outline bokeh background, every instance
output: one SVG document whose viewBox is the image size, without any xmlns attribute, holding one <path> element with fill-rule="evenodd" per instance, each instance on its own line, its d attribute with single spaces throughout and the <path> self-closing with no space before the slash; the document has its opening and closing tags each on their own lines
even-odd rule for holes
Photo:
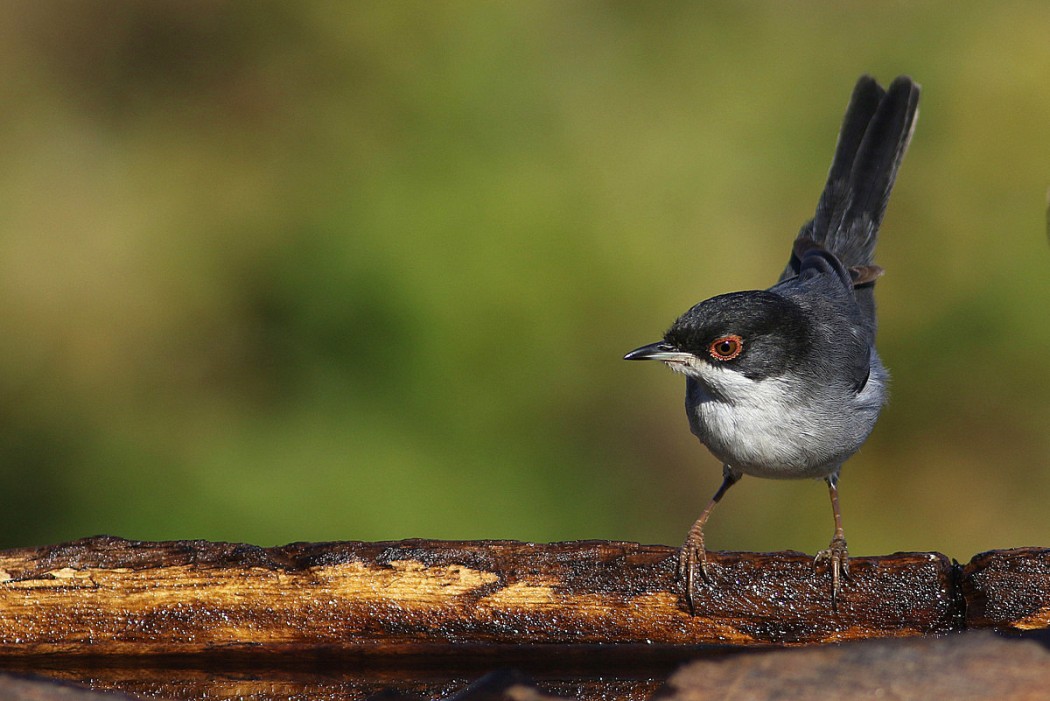
<svg viewBox="0 0 1050 701">
<path fill-rule="evenodd" d="M 907 72 L 924 85 L 919 126 L 885 219 L 880 250 L 881 353 L 894 375 L 892 400 L 868 444 L 844 469 L 841 494 L 852 554 L 937 549 L 961 560 L 989 548 L 1050 543 L 1050 262 L 1045 213 L 1050 172 L 1050 5 L 1045 3 L 631 2 L 287 2 L 14 0 L 0 9 L 0 546 L 33 545 L 100 533 L 145 539 L 207 538 L 275 544 L 298 540 L 430 538 L 618 539 L 677 544 L 720 480 L 720 466 L 687 431 L 681 379 L 655 364 L 625 364 L 622 353 L 658 338 L 679 312 L 717 292 L 769 286 L 784 265 L 793 235 L 814 209 L 852 84 L 865 71 L 885 81 Z M 830 510 L 822 483 L 746 480 L 725 499 L 706 532 L 713 549 L 821 549 L 832 534 Z"/>
</svg>

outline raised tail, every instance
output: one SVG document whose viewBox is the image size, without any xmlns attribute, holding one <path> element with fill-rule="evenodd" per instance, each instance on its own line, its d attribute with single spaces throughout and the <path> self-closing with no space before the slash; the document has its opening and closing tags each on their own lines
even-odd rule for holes
<svg viewBox="0 0 1050 701">
<path fill-rule="evenodd" d="M 856 84 L 841 127 L 832 164 L 813 219 L 806 223 L 799 232 L 797 239 L 807 239 L 833 253 L 846 268 L 873 266 L 877 234 L 900 164 L 910 140 L 918 110 L 919 86 L 907 76 L 897 77 L 886 91 L 870 76 L 862 76 Z M 799 261 L 794 254 L 781 280 L 797 274 Z"/>
</svg>

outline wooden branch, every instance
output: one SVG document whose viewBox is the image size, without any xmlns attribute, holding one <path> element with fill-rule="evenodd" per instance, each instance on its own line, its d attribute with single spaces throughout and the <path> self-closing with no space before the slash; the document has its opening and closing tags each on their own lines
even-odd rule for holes
<svg viewBox="0 0 1050 701">
<path fill-rule="evenodd" d="M 916 699 L 945 688 L 984 690 L 983 698 L 1020 697 L 1016 689 L 1045 689 L 1047 653 L 1034 643 L 965 636 L 913 638 L 758 655 L 722 655 L 723 649 L 696 645 L 783 646 L 871 637 L 905 637 L 973 627 L 993 627 L 1024 631 L 1050 627 L 1050 550 L 1033 548 L 979 554 L 964 569 L 938 554 L 917 553 L 854 559 L 836 608 L 831 608 L 829 575 L 801 553 L 712 553 L 712 578 L 696 617 L 686 611 L 674 579 L 675 549 L 605 541 L 539 545 L 502 541 L 295 544 L 277 548 L 206 542 L 141 543 L 102 537 L 53 546 L 0 552 L 0 668 L 149 696 L 239 698 L 361 697 L 387 689 L 425 698 L 488 699 L 615 698 L 690 701 L 744 694 L 756 698 L 846 696 L 885 688 L 917 690 Z M 516 677 L 487 677 L 465 690 L 461 681 L 509 664 L 543 671 L 542 692 Z M 33 698 L 73 699 L 69 688 L 36 681 Z M 699 659 L 661 686 L 662 675 L 690 659 Z M 0 689 L 24 682 L 0 673 Z"/>
<path fill-rule="evenodd" d="M 966 598 L 966 626 L 973 628 L 991 627 L 1019 631 L 1041 630 L 1050 627 L 1050 548 L 1020 548 L 1008 550 L 986 552 L 975 556 L 963 570 L 961 578 L 961 589 Z"/>
<path fill-rule="evenodd" d="M 248 652 L 306 652 L 381 655 L 449 649 L 592 644 L 645 645 L 663 644 L 794 645 L 864 638 L 942 633 L 960 627 L 963 608 L 952 564 L 940 554 L 912 553 L 850 560 L 851 575 L 832 609 L 829 573 L 814 568 L 813 557 L 799 553 L 712 553 L 712 579 L 694 617 L 685 607 L 674 579 L 675 550 L 669 547 L 598 541 L 540 545 L 506 541 L 454 542 L 428 541 L 298 544 L 274 548 L 198 541 L 153 543 L 98 537 L 60 545 L 0 551 L 0 655 L 170 655 Z"/>
</svg>

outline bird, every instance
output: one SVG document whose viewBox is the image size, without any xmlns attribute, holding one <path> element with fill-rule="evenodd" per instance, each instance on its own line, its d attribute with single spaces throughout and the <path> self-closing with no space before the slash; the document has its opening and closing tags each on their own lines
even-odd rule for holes
<svg viewBox="0 0 1050 701">
<path fill-rule="evenodd" d="M 831 604 L 835 607 L 843 579 L 849 579 L 849 557 L 838 498 L 840 468 L 867 440 L 887 399 L 889 375 L 875 348 L 876 328 L 874 284 L 884 271 L 874 261 L 876 239 L 891 192 L 917 120 L 920 86 L 908 76 L 899 76 L 885 89 L 870 75 L 862 75 L 856 83 L 845 112 L 825 185 L 812 218 L 802 226 L 793 242 L 788 262 L 775 285 L 767 289 L 732 292 L 701 301 L 676 319 L 660 340 L 628 352 L 624 360 L 658 360 L 686 378 L 685 408 L 691 431 L 723 465 L 723 481 L 693 525 L 678 555 L 676 573 L 690 611 L 695 614 L 703 583 L 711 583 L 703 530 L 714 507 L 744 475 L 778 479 L 814 478 L 826 481 L 834 517 L 834 534 L 828 548 L 817 553 L 814 565 L 825 564 L 831 573 Z"/>
</svg>

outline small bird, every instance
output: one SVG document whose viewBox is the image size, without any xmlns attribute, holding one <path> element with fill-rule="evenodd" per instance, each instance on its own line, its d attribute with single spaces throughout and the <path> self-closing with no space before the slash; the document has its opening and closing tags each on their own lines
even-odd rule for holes
<svg viewBox="0 0 1050 701">
<path fill-rule="evenodd" d="M 888 373 L 875 350 L 876 322 L 873 286 L 883 270 L 873 263 L 878 228 L 916 121 L 920 87 L 908 77 L 899 77 L 885 90 L 869 75 L 858 80 L 846 110 L 828 177 L 814 216 L 798 233 L 787 265 L 778 282 L 767 290 L 732 292 L 697 303 L 674 322 L 661 341 L 635 349 L 624 357 L 628 360 L 658 360 L 686 377 L 685 407 L 692 433 L 723 463 L 723 482 L 691 528 L 679 553 L 677 573 L 692 613 L 699 596 L 697 574 L 709 581 L 703 528 L 716 504 L 743 475 L 777 479 L 822 478 L 828 486 L 835 522 L 834 537 L 814 561 L 827 562 L 831 570 L 833 607 L 840 590 L 840 576 L 849 579 L 848 553 L 838 500 L 837 485 L 842 464 L 858 450 L 869 435 L 887 398 Z"/>
</svg>

